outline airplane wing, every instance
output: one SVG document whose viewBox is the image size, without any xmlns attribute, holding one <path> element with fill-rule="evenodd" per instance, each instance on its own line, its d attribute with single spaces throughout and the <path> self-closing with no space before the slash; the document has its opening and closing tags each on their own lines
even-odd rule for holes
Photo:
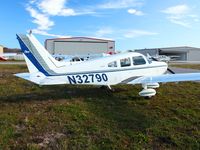
<svg viewBox="0 0 200 150">
<path fill-rule="evenodd" d="M 161 83 L 172 82 L 189 81 L 200 81 L 200 73 L 187 73 L 183 74 L 169 74 L 154 76 L 146 76 L 137 78 L 127 83 L 130 84 L 137 84 L 154 83 Z"/>
</svg>

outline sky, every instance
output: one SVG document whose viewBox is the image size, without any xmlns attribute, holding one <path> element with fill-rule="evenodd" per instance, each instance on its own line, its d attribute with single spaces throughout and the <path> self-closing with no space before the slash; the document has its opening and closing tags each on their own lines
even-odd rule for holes
<svg viewBox="0 0 200 150">
<path fill-rule="evenodd" d="M 0 44 L 6 47 L 13 48 L 19 48 L 18 42 L 16 39 L 16 34 L 21 33 L 26 34 L 31 30 L 41 43 L 44 44 L 45 39 L 59 37 L 68 37 L 81 36 L 111 39 L 116 41 L 116 49 L 121 51 L 126 50 L 145 48 L 173 47 L 176 46 L 185 46 L 200 47 L 200 0 L 119 0 L 19 0 L 15 1 L 11 0 L 1 1 L 0 10 L 1 10 L 0 17 Z"/>
</svg>

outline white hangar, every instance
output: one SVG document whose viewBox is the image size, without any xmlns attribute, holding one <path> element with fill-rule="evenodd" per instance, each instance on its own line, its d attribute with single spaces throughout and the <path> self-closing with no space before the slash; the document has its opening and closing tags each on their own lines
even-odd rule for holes
<svg viewBox="0 0 200 150">
<path fill-rule="evenodd" d="M 51 54 L 55 54 L 72 55 L 80 55 L 95 54 L 106 53 L 110 53 L 115 52 L 115 41 L 111 40 L 103 39 L 92 38 L 86 37 L 74 37 L 70 38 L 61 38 L 47 39 L 45 42 L 45 47 Z"/>
</svg>

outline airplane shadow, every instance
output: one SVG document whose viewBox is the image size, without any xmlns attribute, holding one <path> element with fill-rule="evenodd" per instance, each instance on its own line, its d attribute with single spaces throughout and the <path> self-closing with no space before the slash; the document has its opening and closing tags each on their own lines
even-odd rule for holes
<svg viewBox="0 0 200 150">
<path fill-rule="evenodd" d="M 30 102 L 34 104 L 34 102 L 47 101 L 49 100 L 56 101 L 61 99 L 65 101 L 71 101 L 76 100 L 77 97 L 86 103 L 88 111 L 99 117 L 105 119 L 109 124 L 110 120 L 115 126 L 115 128 L 121 129 L 125 132 L 130 132 L 128 131 L 135 132 L 140 131 L 144 132 L 149 127 L 153 120 L 145 115 L 141 109 L 134 109 L 136 108 L 134 103 L 141 100 L 144 101 L 144 99 L 140 97 L 136 96 L 130 95 L 129 94 L 130 89 L 122 87 L 114 87 L 116 91 L 112 92 L 106 89 L 102 89 L 98 87 L 92 86 L 47 86 L 40 88 L 33 92 L 21 94 L 11 94 L 8 96 L 0 96 L 0 103 L 23 103 Z"/>
<path fill-rule="evenodd" d="M 79 98 L 81 97 L 85 99 L 89 98 L 110 99 L 115 97 L 115 94 L 119 94 L 121 92 L 125 92 L 129 90 L 119 87 L 114 87 L 114 91 L 112 91 L 106 88 L 102 88 L 97 86 L 81 86 L 83 85 L 77 86 L 60 85 L 58 86 L 47 86 L 39 87 L 36 85 L 31 84 L 33 83 L 29 83 L 26 85 L 22 85 L 25 90 L 24 89 L 25 92 L 21 94 L 22 93 L 18 94 L 14 93 L 15 94 L 10 93 L 2 96 L 0 96 L 0 101 L 9 103 L 9 102 L 13 103 L 17 102 L 36 101 L 56 100 L 63 99 L 69 100 L 75 98 Z M 26 92 L 26 88 L 25 86 L 27 86 L 27 88 L 32 87 L 33 87 L 34 90 L 36 87 L 36 90 Z M 132 100 L 136 100 L 141 97 L 135 96 L 131 96 Z"/>
</svg>

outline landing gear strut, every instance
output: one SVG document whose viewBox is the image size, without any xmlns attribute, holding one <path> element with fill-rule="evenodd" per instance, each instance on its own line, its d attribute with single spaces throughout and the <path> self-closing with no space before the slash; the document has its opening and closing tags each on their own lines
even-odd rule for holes
<svg viewBox="0 0 200 150">
<path fill-rule="evenodd" d="M 111 91 L 112 92 L 116 91 L 113 89 L 113 87 L 112 89 L 110 85 L 104 86 L 106 85 L 104 85 L 99 88 L 104 89 Z"/>
</svg>

